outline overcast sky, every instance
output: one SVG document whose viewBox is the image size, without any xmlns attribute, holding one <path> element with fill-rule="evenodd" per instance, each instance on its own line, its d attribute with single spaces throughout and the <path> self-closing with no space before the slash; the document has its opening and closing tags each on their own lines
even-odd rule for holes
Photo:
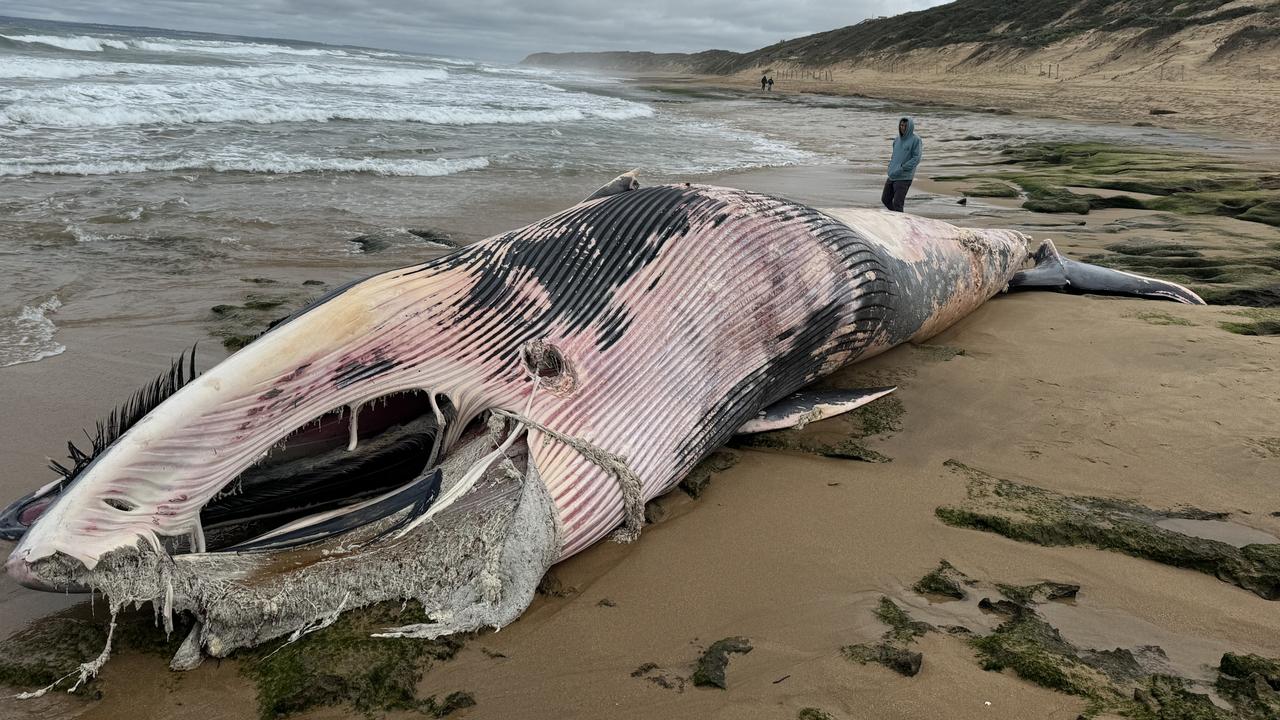
<svg viewBox="0 0 1280 720">
<path fill-rule="evenodd" d="M 783 40 L 853 24 L 869 17 L 892 15 L 942 4 L 944 0 L 667 0 L 609 0 L 587 4 L 576 0 L 426 0 L 70 0 L 8 0 L 0 6 L 0 14 L 65 21 L 147 26 L 207 32 L 288 38 L 512 62 L 536 51 L 649 50 L 660 52 L 692 52 L 711 48 L 748 51 Z"/>
</svg>

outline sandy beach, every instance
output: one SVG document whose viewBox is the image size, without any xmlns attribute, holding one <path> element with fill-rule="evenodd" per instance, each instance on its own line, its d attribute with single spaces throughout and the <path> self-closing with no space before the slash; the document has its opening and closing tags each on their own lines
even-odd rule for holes
<svg viewBox="0 0 1280 720">
<path fill-rule="evenodd" d="M 1123 499 L 1161 512 L 1191 507 L 1219 514 L 1238 531 L 1280 539 L 1280 429 L 1280 338 L 1236 335 L 1221 328 L 1239 308 L 1025 292 L 998 297 L 921 347 L 904 346 L 836 373 L 824 385 L 848 388 L 895 384 L 902 414 L 889 428 L 862 440 L 888 462 L 841 460 L 796 451 L 738 448 L 739 463 L 717 474 L 699 499 L 676 490 L 652 503 L 653 522 L 634 545 L 598 544 L 552 569 L 562 590 L 542 596 L 510 627 L 468 638 L 454 659 L 434 663 L 419 685 L 419 696 L 469 691 L 477 702 L 452 718 L 794 718 L 803 708 L 818 708 L 836 718 L 1076 718 L 1087 701 L 981 667 L 965 637 L 939 629 L 914 641 L 924 663 L 915 678 L 847 660 L 840 648 L 875 641 L 886 629 L 873 613 L 883 596 L 930 625 L 990 633 L 1003 619 L 976 606 L 983 597 L 999 597 L 995 586 L 1052 581 L 1080 585 L 1076 599 L 1038 607 L 1070 644 L 1098 650 L 1162 647 L 1169 672 L 1209 684 L 1223 652 L 1280 656 L 1280 615 L 1275 602 L 1204 573 L 1088 547 L 1047 547 L 942 523 L 934 511 L 966 502 L 966 479 L 948 460 L 1003 479 L 1071 496 Z M 164 296 L 180 310 L 163 323 L 149 310 L 134 318 L 77 322 L 72 308 L 58 323 L 64 355 L 0 370 L 0 395 L 11 410 L 0 418 L 5 497 L 46 481 L 46 458 L 190 344 L 201 340 L 205 367 L 226 354 L 211 337 L 206 307 L 239 299 L 245 289 L 239 278 L 263 275 L 291 287 L 316 278 L 329 285 L 424 258 L 409 248 L 378 255 L 318 259 L 306 266 L 240 267 L 235 276 Z M 849 92 L 921 103 L 944 102 L 1124 124 L 1150 119 L 1147 105 L 1178 105 L 1158 122 L 1195 130 L 1248 118 L 1263 149 L 1277 138 L 1277 91 L 1238 101 L 1233 87 L 1184 89 L 1183 94 L 1065 84 L 1050 92 L 1028 80 L 994 83 L 948 78 L 898 89 L 890 76 L 857 75 L 821 85 L 779 86 L 781 92 Z M 1015 227 L 1080 258 L 1118 242 L 1169 239 L 1216 254 L 1280 248 L 1280 229 L 1227 218 L 1176 218 L 1146 210 L 1097 210 L 1084 218 L 1030 213 L 1011 200 L 973 199 L 959 211 L 960 184 L 931 181 L 927 160 L 907 207 L 972 226 Z M 258 714 L 254 688 L 234 659 L 171 674 L 164 658 L 124 649 L 104 667 L 94 700 L 55 693 L 35 701 L 0 700 L 0 717 L 113 719 L 178 717 L 241 718 Z M 849 183 L 875 184 L 873 171 L 831 164 L 724 172 L 697 180 L 780 194 L 821 207 L 848 205 Z M 579 194 L 556 187 L 492 204 L 482 216 L 450 218 L 444 225 L 471 240 L 557 212 L 591 189 Z M 84 600 L 26 591 L 0 578 L 0 635 Z M 730 657 L 725 690 L 692 686 L 693 664 L 709 643 L 731 636 L 747 637 L 754 650 Z M 977 582 L 964 600 L 939 600 L 911 588 L 943 559 Z M 845 418 L 805 427 L 806 438 L 842 437 L 851 431 Z M 307 719 L 350 717 L 350 708 L 338 706 L 301 713 Z"/>
</svg>

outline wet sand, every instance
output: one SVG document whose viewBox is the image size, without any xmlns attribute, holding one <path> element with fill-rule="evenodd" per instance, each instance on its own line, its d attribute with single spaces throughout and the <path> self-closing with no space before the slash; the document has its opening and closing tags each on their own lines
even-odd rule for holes
<svg viewBox="0 0 1280 720">
<path fill-rule="evenodd" d="M 924 669 L 913 679 L 844 659 L 840 647 L 876 639 L 885 629 L 871 614 L 881 594 L 894 598 L 922 619 L 939 622 L 960 609 L 916 595 L 909 587 L 944 558 L 975 579 L 1017 584 L 1049 579 L 1082 585 L 1075 607 L 1053 616 L 1066 637 L 1101 648 L 1159 644 L 1188 673 L 1216 663 L 1224 649 L 1280 657 L 1280 606 L 1207 575 L 1094 549 L 1041 547 L 941 524 L 933 510 L 964 500 L 965 480 L 942 465 L 951 458 L 995 475 L 1068 494 L 1127 498 L 1157 509 L 1189 506 L 1230 513 L 1230 522 L 1280 536 L 1279 459 L 1256 442 L 1280 434 L 1280 338 L 1238 336 L 1218 328 L 1232 309 L 1028 292 L 997 298 L 929 342 L 965 351 L 949 360 L 906 346 L 841 371 L 832 382 L 846 388 L 896 382 L 905 411 L 900 430 L 868 443 L 893 461 L 877 464 L 750 449 L 696 501 L 677 491 L 658 501 L 668 513 L 633 545 L 598 544 L 553 569 L 570 595 L 539 598 L 513 626 L 469 640 L 456 659 L 439 663 L 423 678 L 420 695 L 472 691 L 478 703 L 455 718 L 669 717 L 791 718 L 803 707 L 818 707 L 837 717 L 1074 718 L 1085 702 L 979 667 L 964 640 L 934 633 L 920 640 Z M 200 338 L 216 360 L 205 317 L 188 313 L 171 322 L 59 323 L 64 355 L 0 371 L 0 395 L 13 410 L 0 418 L 5 497 L 46 481 L 45 456 L 156 372 L 183 347 Z M 239 718 L 256 714 L 253 690 L 232 661 L 210 662 L 188 675 L 171 674 L 162 658 L 121 652 L 102 672 L 100 701 L 53 696 L 28 703 L 0 699 L 0 717 L 182 717 Z M 1088 215 L 1086 225 L 1040 226 L 1055 219 L 980 200 L 990 213 L 969 217 L 970 224 L 1018 227 L 1077 256 L 1123 239 L 1152 237 L 1153 230 L 1102 227 L 1153 212 L 1114 210 Z M 714 180 L 829 207 L 840 203 L 841 167 L 741 171 Z M 630 673 L 646 662 L 671 678 L 688 678 L 702 647 L 733 634 L 750 638 L 755 650 L 730 659 L 727 690 L 665 688 Z M 1179 241 L 1205 247 L 1280 242 L 1276 229 L 1232 220 L 1186 220 Z M 0 578 L 0 634 L 81 599 L 23 590 Z M 566 197 L 504 208 L 483 222 L 511 227 L 554 211 L 577 199 Z M 320 268 L 270 268 L 272 278 L 338 280 L 352 272 L 335 260 Z M 955 189 L 922 181 L 912 192 L 938 194 L 932 207 L 945 207 Z M 306 719 L 350 717 L 350 708 L 305 712 Z M 1189 325 L 1152 324 L 1150 312 L 1182 319 Z M 392 255 L 360 263 L 404 264 Z"/>
<path fill-rule="evenodd" d="M 811 94 L 880 98 L 898 102 L 1009 114 L 1016 113 L 1039 117 L 1194 130 L 1223 136 L 1236 135 L 1243 130 L 1259 141 L 1276 145 L 1280 140 L 1280 81 L 1273 69 L 1254 66 L 1208 72 L 1188 70 L 1180 81 L 1159 80 L 1155 71 L 1108 73 L 1105 65 L 1079 75 L 1081 65 L 1073 66 L 1064 79 L 1042 76 L 1033 61 L 1028 74 L 1016 74 L 990 69 L 942 73 L 928 57 L 897 72 L 833 67 L 828 81 L 825 70 L 798 69 L 786 76 L 786 66 L 771 71 L 777 81 L 771 92 L 784 95 Z M 760 69 L 734 75 L 644 74 L 642 80 L 659 84 L 721 88 L 758 93 Z"/>
</svg>

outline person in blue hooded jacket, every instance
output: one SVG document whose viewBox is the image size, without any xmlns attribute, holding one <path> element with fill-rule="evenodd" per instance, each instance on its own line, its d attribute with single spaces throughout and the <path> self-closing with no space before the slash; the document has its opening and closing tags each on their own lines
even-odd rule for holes
<svg viewBox="0 0 1280 720">
<path fill-rule="evenodd" d="M 922 158 L 922 141 L 914 132 L 914 123 L 910 117 L 902 117 L 898 124 L 898 134 L 892 144 L 892 153 L 888 168 L 888 177 L 882 193 L 882 202 L 886 208 L 892 211 L 903 212 L 906 194 L 913 180 L 915 171 Z"/>
</svg>

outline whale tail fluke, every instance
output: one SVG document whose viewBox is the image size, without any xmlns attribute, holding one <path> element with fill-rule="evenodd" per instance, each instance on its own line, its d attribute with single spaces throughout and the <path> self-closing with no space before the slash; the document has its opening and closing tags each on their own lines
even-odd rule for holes
<svg viewBox="0 0 1280 720">
<path fill-rule="evenodd" d="M 1205 301 L 1194 292 L 1180 284 L 1072 260 L 1060 255 L 1051 241 L 1045 241 L 1033 255 L 1034 267 L 1018 272 L 1009 282 L 1009 290 L 1050 290 L 1075 294 L 1096 294 L 1126 296 L 1173 301 L 1195 305 L 1205 305 Z"/>
</svg>

